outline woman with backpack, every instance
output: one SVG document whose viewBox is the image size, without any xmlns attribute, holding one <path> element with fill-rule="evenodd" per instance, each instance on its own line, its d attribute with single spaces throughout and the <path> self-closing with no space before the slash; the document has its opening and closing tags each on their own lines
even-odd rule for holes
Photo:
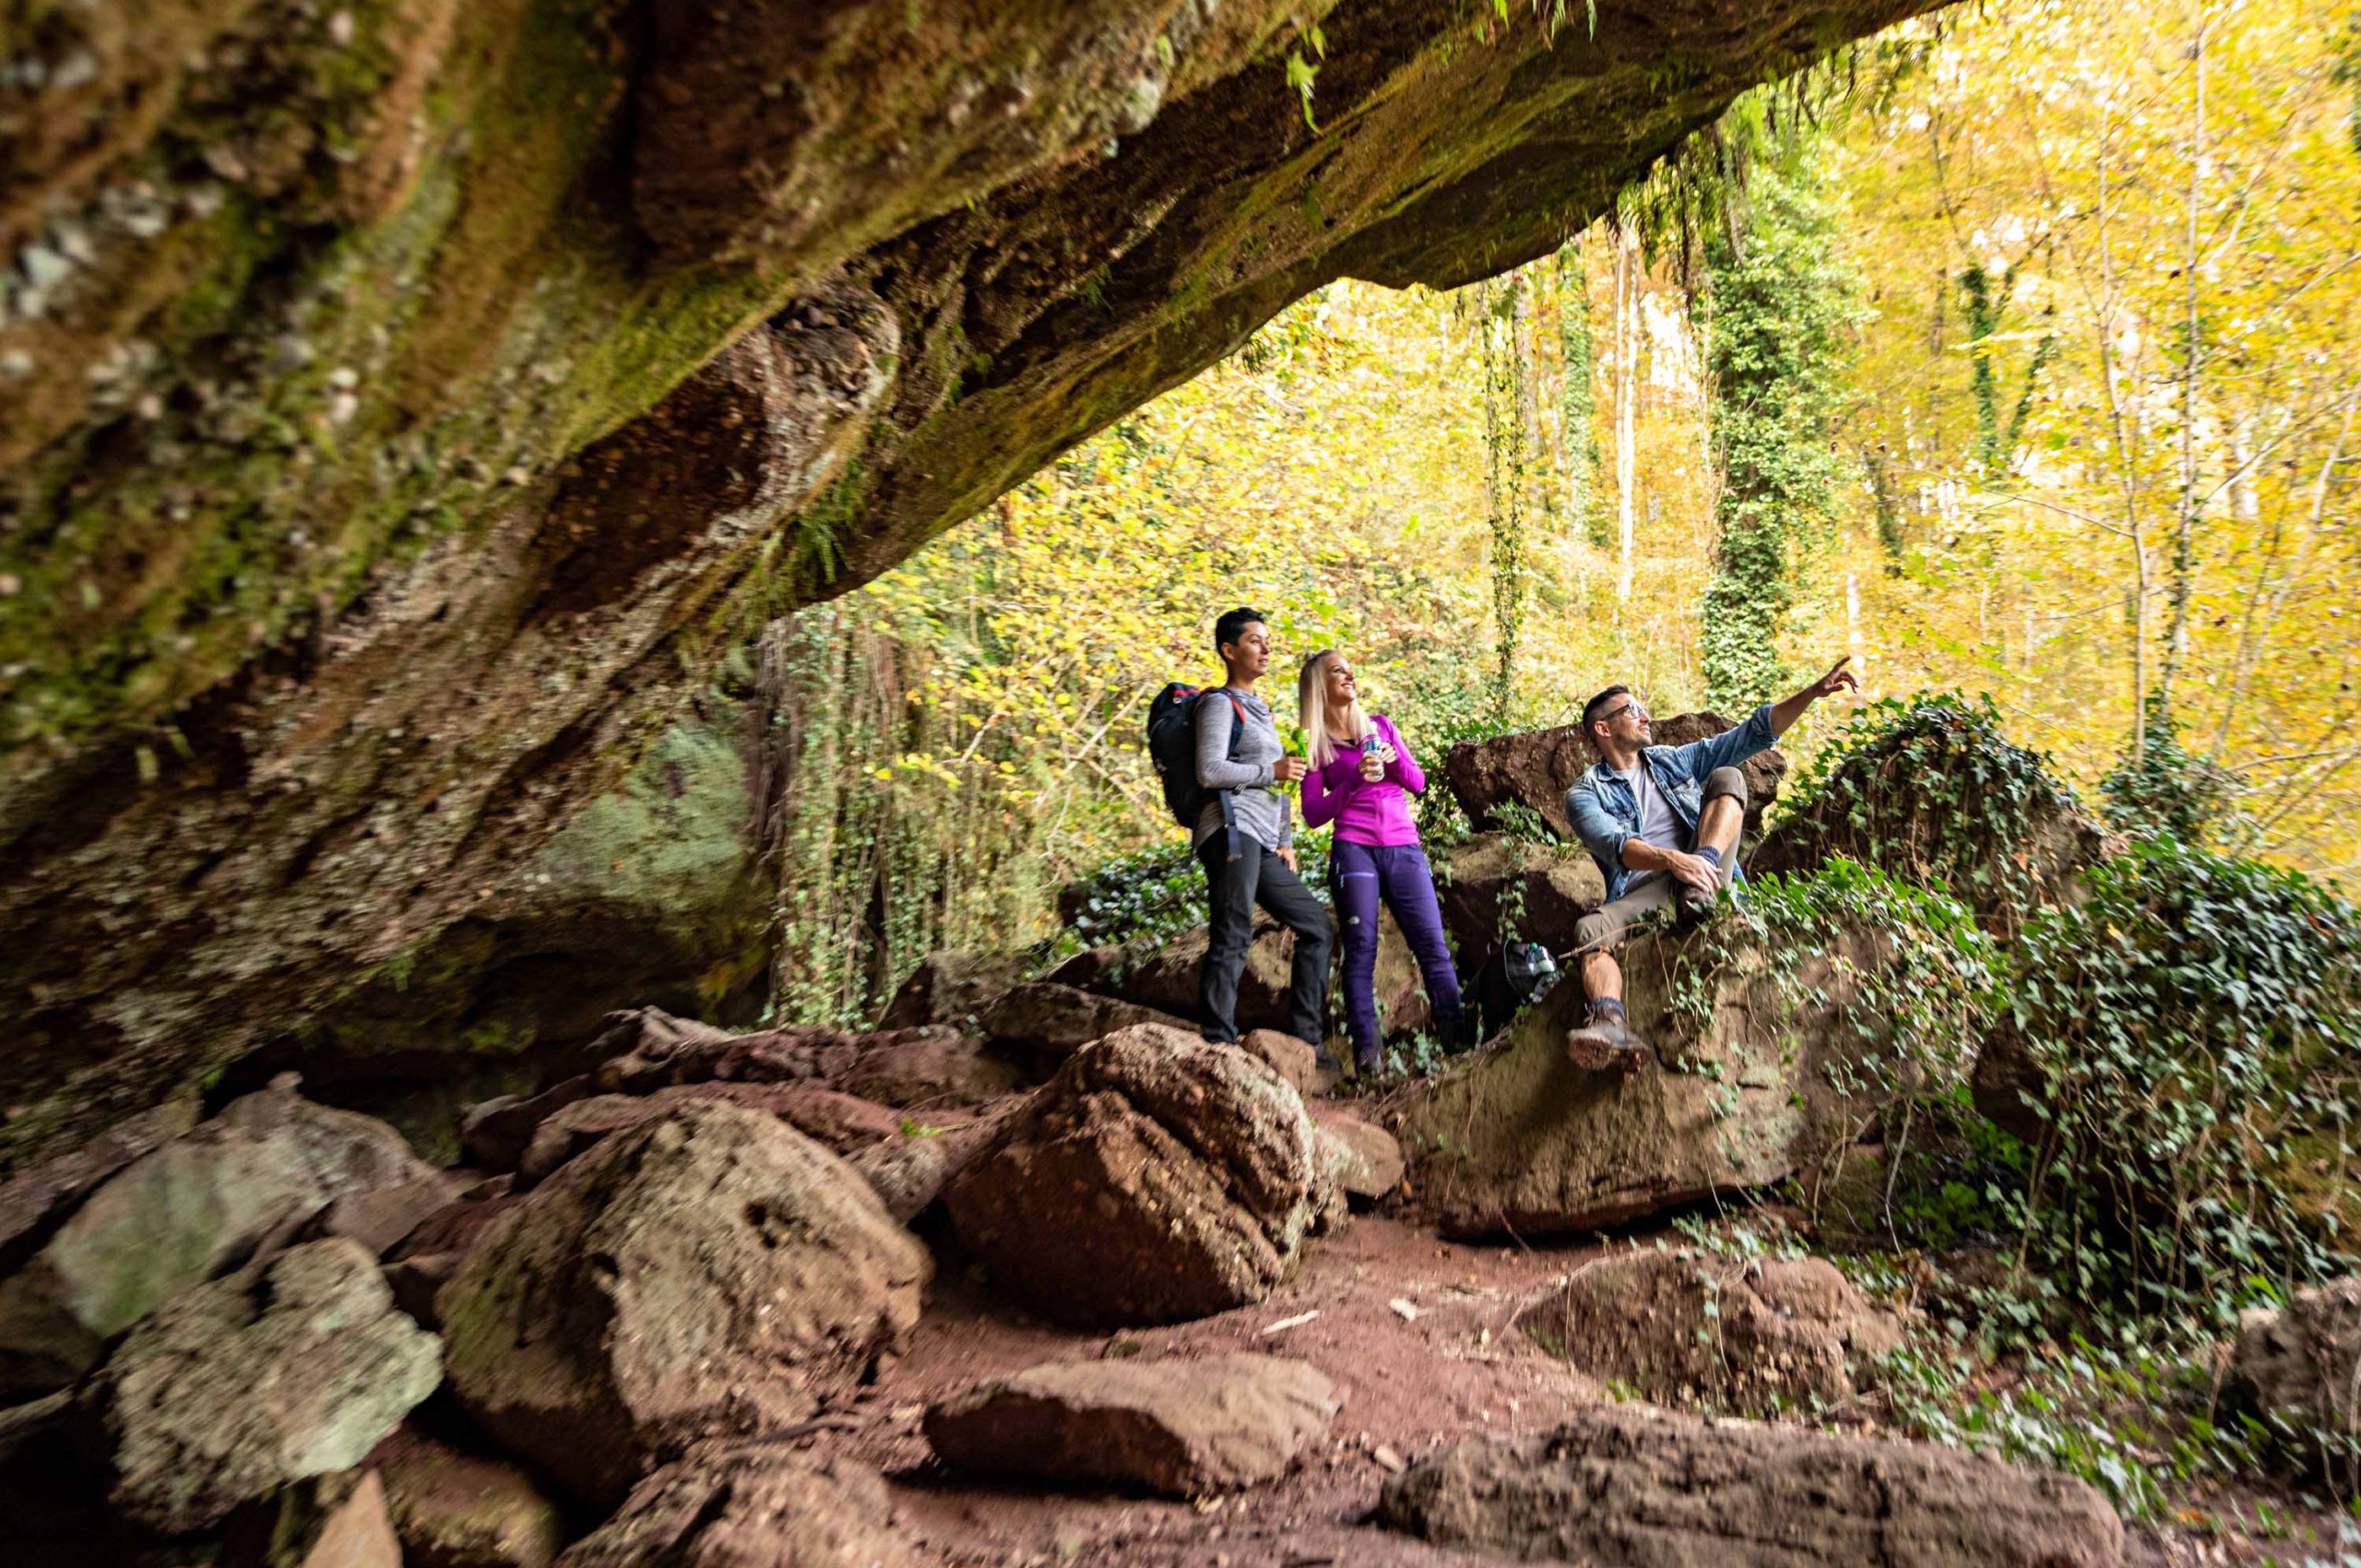
<svg viewBox="0 0 2361 1568">
<path fill-rule="evenodd" d="M 1311 768 L 1299 786 L 1306 827 L 1335 823 L 1330 865 L 1331 889 L 1342 935 L 1344 992 L 1348 1028 L 1359 1069 L 1373 1072 L 1383 1059 L 1373 991 L 1380 904 L 1391 909 L 1422 972 L 1438 1035 L 1455 1043 L 1464 1037 L 1463 1004 L 1430 873 L 1406 800 L 1424 791 L 1426 778 L 1389 719 L 1362 712 L 1355 675 L 1340 653 L 1329 648 L 1307 659 L 1299 680 L 1299 711 Z"/>
</svg>

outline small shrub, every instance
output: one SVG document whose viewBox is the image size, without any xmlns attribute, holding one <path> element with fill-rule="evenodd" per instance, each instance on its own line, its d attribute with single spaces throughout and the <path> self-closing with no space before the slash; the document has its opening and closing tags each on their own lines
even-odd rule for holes
<svg viewBox="0 0 2361 1568">
<path fill-rule="evenodd" d="M 2233 811 L 2236 794 L 2236 776 L 2182 746 L 2168 706 L 2152 697 L 2138 754 L 2126 754 L 2102 780 L 2099 789 L 2110 823 L 2125 833 L 2142 837 L 2169 837 L 2191 844 L 2201 842 Z"/>
</svg>

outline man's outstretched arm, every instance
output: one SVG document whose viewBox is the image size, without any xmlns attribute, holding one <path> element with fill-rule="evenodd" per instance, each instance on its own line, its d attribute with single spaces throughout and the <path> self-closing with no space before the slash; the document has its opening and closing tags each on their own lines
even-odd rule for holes
<svg viewBox="0 0 2361 1568">
<path fill-rule="evenodd" d="M 1849 654 L 1837 661 L 1826 674 L 1809 683 L 1791 695 L 1770 706 L 1770 723 L 1774 736 L 1784 734 L 1815 701 L 1842 690 L 1858 690 L 1857 677 L 1846 668 L 1850 659 Z"/>
</svg>

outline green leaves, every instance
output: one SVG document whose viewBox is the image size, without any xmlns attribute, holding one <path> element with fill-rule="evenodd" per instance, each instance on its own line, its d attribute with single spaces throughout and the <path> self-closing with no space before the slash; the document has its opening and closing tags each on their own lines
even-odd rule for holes
<svg viewBox="0 0 2361 1568">
<path fill-rule="evenodd" d="M 1300 95 L 1303 117 L 1308 127 L 1316 132 L 1318 128 L 1312 113 L 1312 95 L 1318 67 L 1305 58 L 1300 49 L 1291 49 L 1287 58 L 1286 68 L 1287 84 Z M 1317 36 L 1316 28 L 1312 35 Z"/>
<path fill-rule="evenodd" d="M 2024 977 L 2007 1032 L 2039 1073 L 2035 1105 L 2048 1123 L 2049 1202 L 2036 1239 L 2060 1255 L 2070 1249 L 2095 1285 L 2226 1325 L 2255 1293 L 2249 1278 L 2276 1293 L 2352 1266 L 2342 1240 L 2353 1150 L 2347 1133 L 2361 1109 L 2361 910 L 2299 873 L 2158 838 L 2092 870 L 2088 901 L 2044 914 L 2024 930 L 2017 960 Z"/>
</svg>

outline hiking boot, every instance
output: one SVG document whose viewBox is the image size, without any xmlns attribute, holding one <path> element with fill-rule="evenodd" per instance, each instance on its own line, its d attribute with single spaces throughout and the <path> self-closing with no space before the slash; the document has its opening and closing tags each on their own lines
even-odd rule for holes
<svg viewBox="0 0 2361 1568">
<path fill-rule="evenodd" d="M 1565 1043 L 1566 1057 L 1576 1066 L 1589 1071 L 1620 1070 L 1628 1073 L 1636 1068 L 1648 1051 L 1645 1042 L 1633 1033 L 1620 1015 L 1594 1007 L 1584 1026 L 1568 1031 Z"/>
</svg>

